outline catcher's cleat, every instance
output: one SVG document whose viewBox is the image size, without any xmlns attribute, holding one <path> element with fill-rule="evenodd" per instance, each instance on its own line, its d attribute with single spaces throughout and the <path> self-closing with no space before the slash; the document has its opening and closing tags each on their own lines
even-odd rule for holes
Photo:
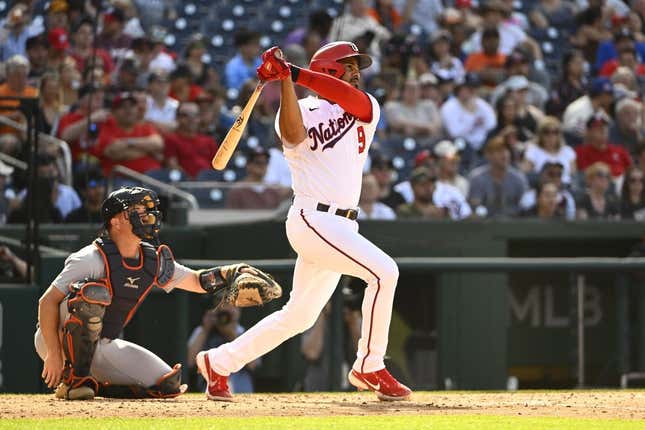
<svg viewBox="0 0 645 430">
<path fill-rule="evenodd" d="M 79 386 L 79 387 L 70 389 L 68 385 L 64 383 L 60 383 L 56 389 L 54 394 L 56 398 L 60 399 L 71 400 L 93 400 L 95 396 L 95 393 L 93 389 L 87 386 Z"/>
<path fill-rule="evenodd" d="M 207 387 L 205 392 L 208 399 L 218 401 L 232 401 L 233 397 L 229 389 L 227 381 L 229 377 L 220 375 L 214 371 L 210 365 L 210 360 L 206 351 L 202 351 L 196 355 L 196 363 L 199 371 L 206 381 Z"/>
<path fill-rule="evenodd" d="M 375 392 L 380 401 L 392 401 L 407 400 L 412 392 L 408 387 L 399 382 L 384 368 L 378 371 L 366 373 L 360 373 L 352 369 L 348 375 L 349 382 L 354 386 L 360 390 L 370 390 Z"/>
</svg>

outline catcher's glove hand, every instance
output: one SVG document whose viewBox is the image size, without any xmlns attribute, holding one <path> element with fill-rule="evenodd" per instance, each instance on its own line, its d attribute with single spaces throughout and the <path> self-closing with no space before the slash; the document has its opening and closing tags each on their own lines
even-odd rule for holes
<svg viewBox="0 0 645 430">
<path fill-rule="evenodd" d="M 282 288 L 270 275 L 245 263 L 239 263 L 205 270 L 199 273 L 200 282 L 205 291 L 213 293 L 216 304 L 229 303 L 238 307 L 246 307 L 262 305 L 282 296 Z"/>
</svg>

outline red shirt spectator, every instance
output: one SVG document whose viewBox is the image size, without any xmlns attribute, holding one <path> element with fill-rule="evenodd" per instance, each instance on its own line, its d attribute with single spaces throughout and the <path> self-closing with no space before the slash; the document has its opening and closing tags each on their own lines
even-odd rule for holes
<svg viewBox="0 0 645 430">
<path fill-rule="evenodd" d="M 602 162 L 606 164 L 610 167 L 612 177 L 616 178 L 621 176 L 627 168 L 632 165 L 632 160 L 627 150 L 620 146 L 608 143 L 608 124 L 604 115 L 595 114 L 588 121 L 584 144 L 576 147 L 577 161 L 577 168 L 582 171 L 596 162 Z"/>
<path fill-rule="evenodd" d="M 116 165 L 122 165 L 138 172 L 143 173 L 153 169 L 161 168 L 161 156 L 163 152 L 163 140 L 153 125 L 139 121 L 137 101 L 133 94 L 125 92 L 117 95 L 112 104 L 112 112 L 114 121 L 104 124 L 99 135 L 97 151 L 105 174 L 108 175 Z"/>
<path fill-rule="evenodd" d="M 198 133 L 200 112 L 197 104 L 193 103 L 183 103 L 178 107 L 177 114 L 177 128 L 175 132 L 166 136 L 164 140 L 164 156 L 168 167 L 182 169 L 189 177 L 194 177 L 202 170 L 211 168 L 211 161 L 218 147 L 215 141 L 212 137 Z"/>
<path fill-rule="evenodd" d="M 62 116 L 60 120 L 57 133 L 59 138 L 66 141 L 70 146 L 72 157 L 75 162 L 79 161 L 90 156 L 96 156 L 96 139 L 102 125 L 109 117 L 109 110 L 103 109 L 104 97 L 104 90 L 98 87 L 94 87 L 88 84 L 81 88 L 79 92 L 79 100 L 77 109 Z M 91 126 L 88 126 L 88 115 L 90 116 Z"/>
</svg>

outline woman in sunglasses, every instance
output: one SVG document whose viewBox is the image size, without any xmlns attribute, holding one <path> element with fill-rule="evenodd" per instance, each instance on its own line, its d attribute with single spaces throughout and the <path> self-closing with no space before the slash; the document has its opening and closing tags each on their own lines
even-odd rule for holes
<svg viewBox="0 0 645 430">
<path fill-rule="evenodd" d="M 615 220 L 620 218 L 620 209 L 617 200 L 614 195 L 610 190 L 610 183 L 611 179 L 609 166 L 605 163 L 599 162 L 595 162 L 584 171 L 587 188 L 583 196 L 577 204 L 577 219 L 585 220 L 590 219 L 598 219 Z"/>
<path fill-rule="evenodd" d="M 547 116 L 540 123 L 537 132 L 537 138 L 535 144 L 529 144 L 524 154 L 524 158 L 521 168 L 526 173 L 539 173 L 547 162 L 558 163 L 563 166 L 562 181 L 565 185 L 570 185 L 572 176 L 576 173 L 576 154 L 574 150 L 564 143 L 562 134 L 560 121 L 555 117 Z"/>
<path fill-rule="evenodd" d="M 637 167 L 633 167 L 627 170 L 623 183 L 621 194 L 621 219 L 645 221 L 645 196 L 644 175 L 642 170 Z"/>
</svg>

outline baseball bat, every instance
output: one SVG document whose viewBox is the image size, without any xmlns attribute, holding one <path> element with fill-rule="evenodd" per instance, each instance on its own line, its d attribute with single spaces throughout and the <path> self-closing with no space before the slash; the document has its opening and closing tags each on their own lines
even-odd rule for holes
<svg viewBox="0 0 645 430">
<path fill-rule="evenodd" d="M 212 160 L 212 167 L 217 170 L 223 170 L 233 154 L 246 127 L 248 120 L 266 82 L 259 82 L 256 86 L 248 101 L 236 119 L 233 125 L 226 135 Z"/>
</svg>

